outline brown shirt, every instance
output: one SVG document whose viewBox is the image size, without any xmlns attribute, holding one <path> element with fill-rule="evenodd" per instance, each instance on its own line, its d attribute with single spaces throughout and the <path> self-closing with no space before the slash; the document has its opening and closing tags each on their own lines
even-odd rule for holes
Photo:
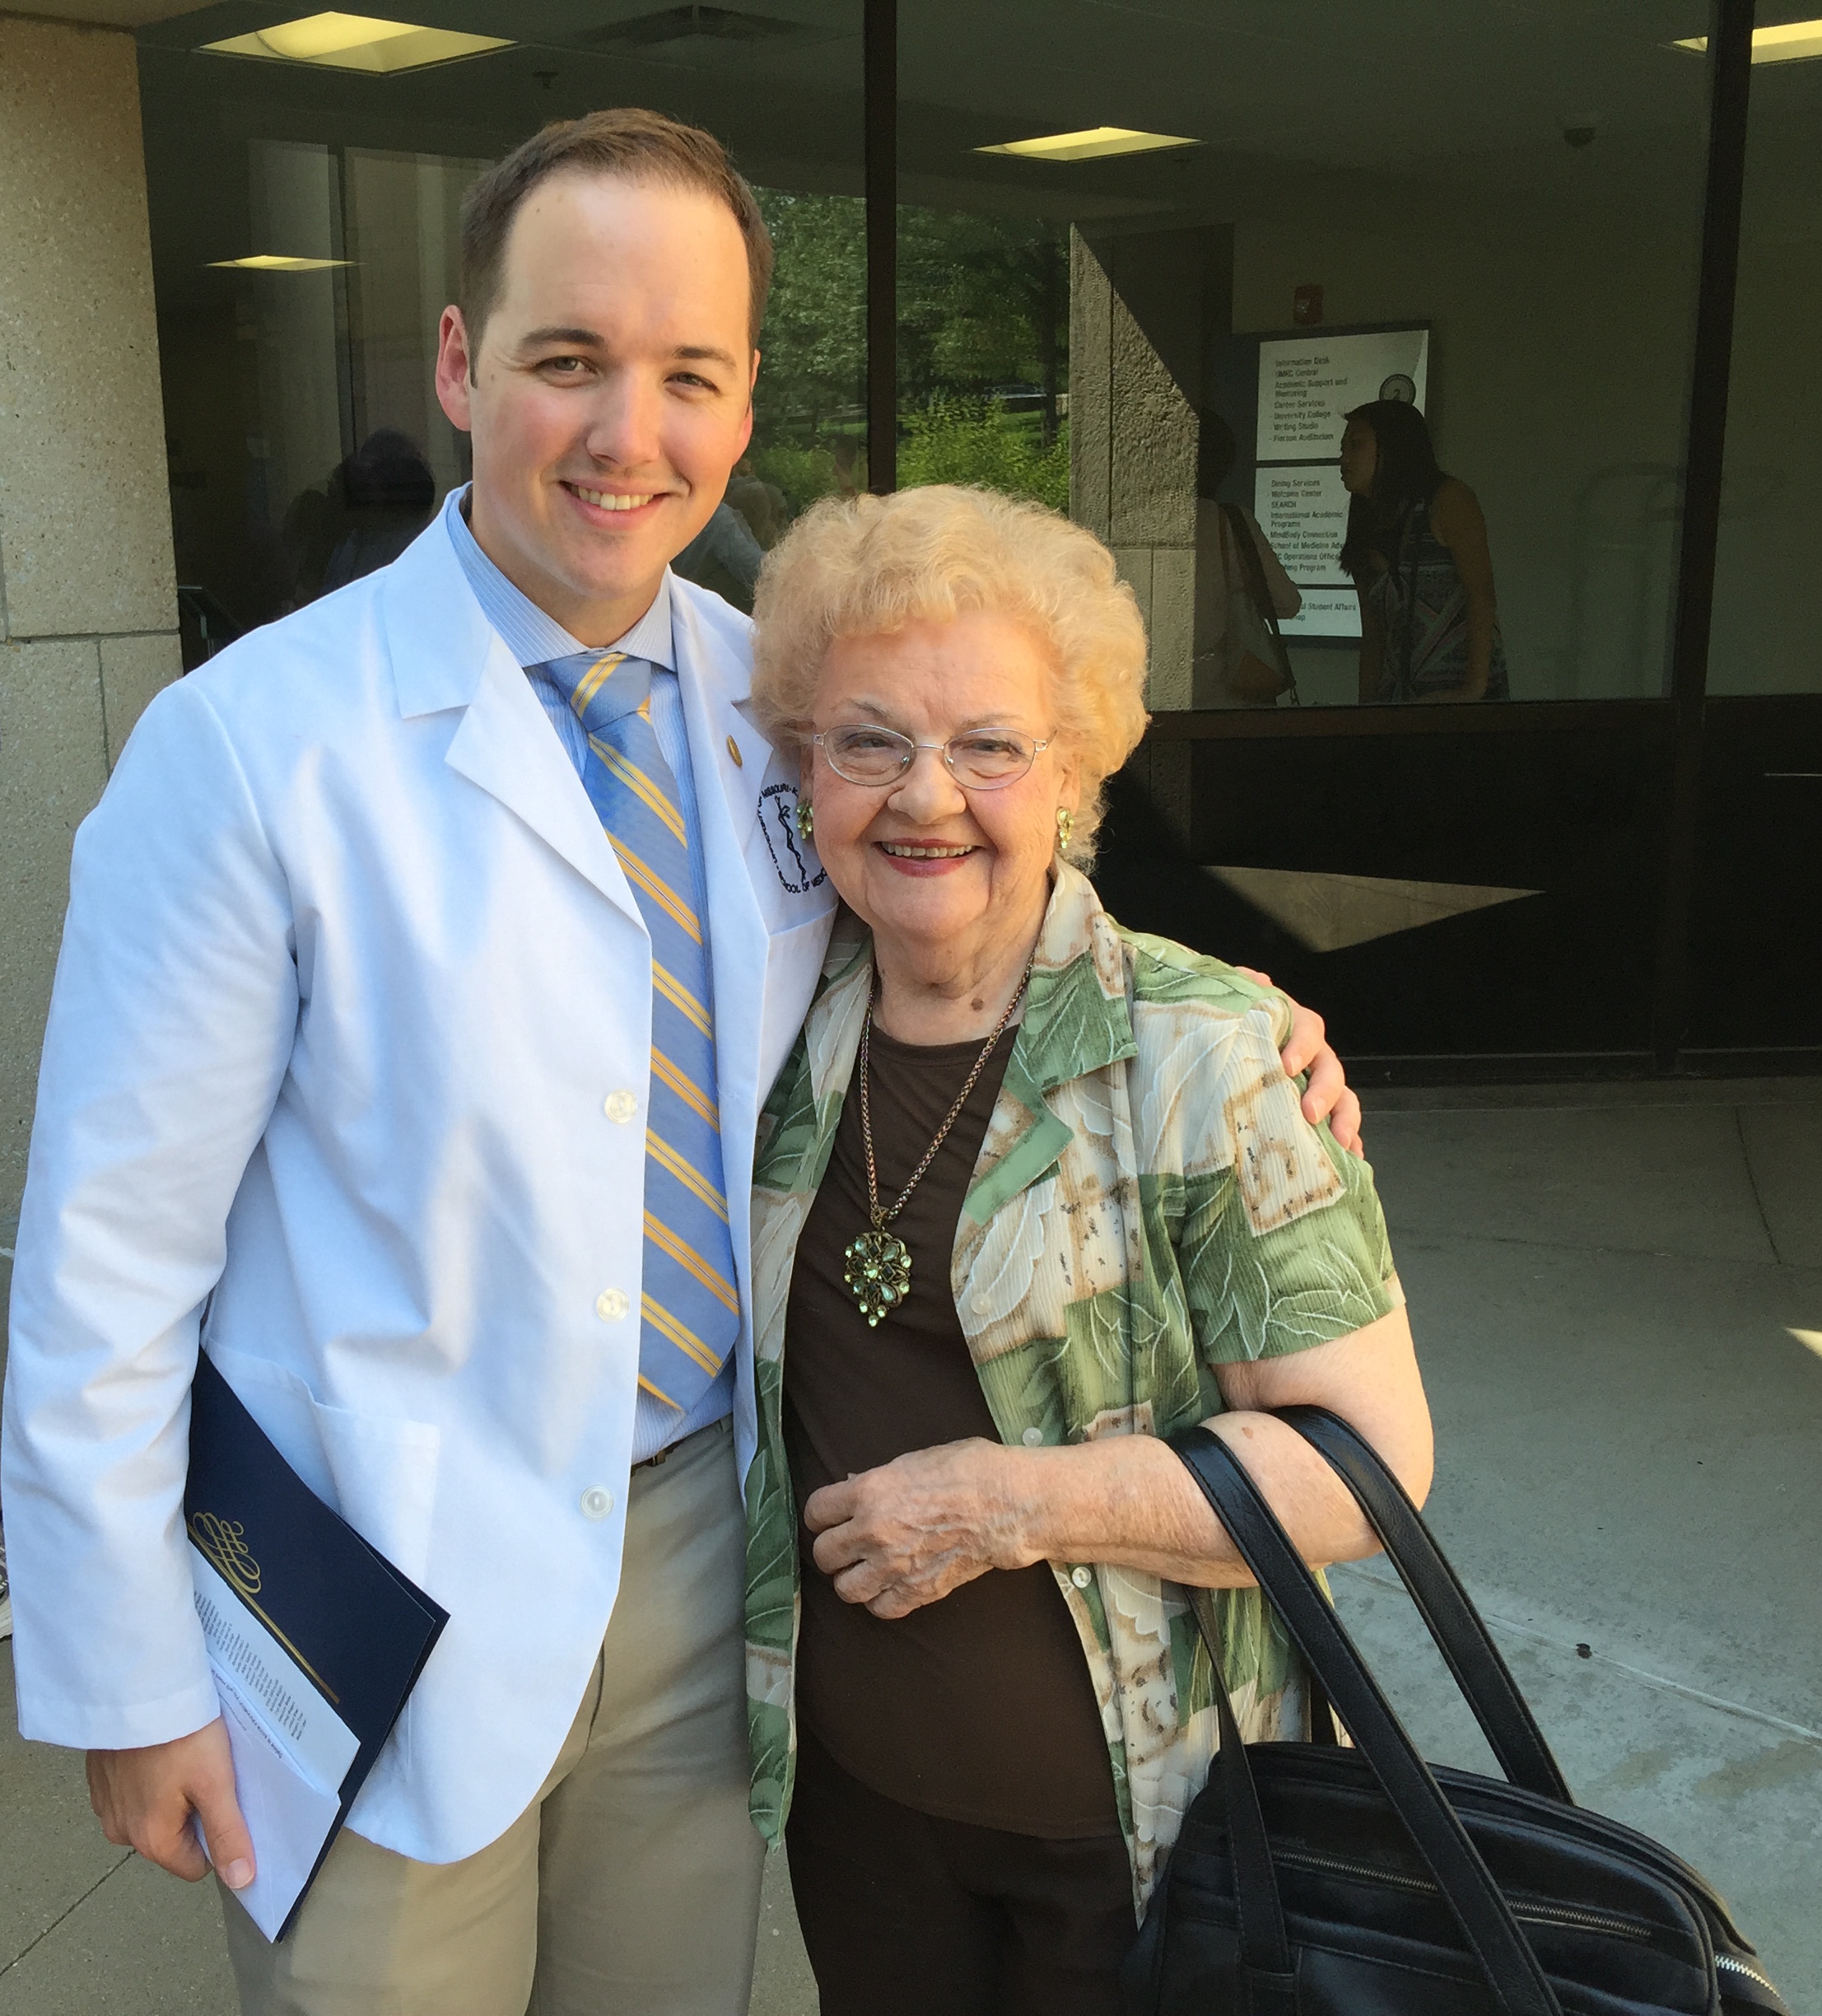
<svg viewBox="0 0 1822 2016">
<path fill-rule="evenodd" d="M 798 1248 L 787 1316 L 783 1427 L 799 1513 L 803 1590 L 796 1689 L 799 1720 L 846 1772 L 884 1797 L 941 1818 L 1041 1837 L 1068 1838 L 1118 1832 L 1108 1751 L 1082 1647 L 1049 1566 L 987 1573 L 903 1618 L 887 1621 L 841 1600 L 814 1561 L 802 1509 L 813 1491 L 918 1449 L 972 1436 L 1000 1439 L 957 1319 L 948 1267 L 963 1201 L 1017 1032 L 1004 1034 L 934 1161 L 891 1227 L 912 1253 L 911 1295 L 871 1330 L 843 1282 L 845 1248 L 869 1223 L 857 1076 L 850 1090 L 826 1174 Z M 881 1202 L 895 1197 L 931 1141 L 979 1053 L 978 1043 L 914 1048 L 874 1031 L 870 1100 Z"/>
</svg>

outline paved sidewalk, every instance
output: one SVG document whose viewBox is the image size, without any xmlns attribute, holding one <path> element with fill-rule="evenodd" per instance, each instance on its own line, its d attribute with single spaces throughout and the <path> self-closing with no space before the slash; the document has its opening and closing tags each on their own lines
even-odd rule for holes
<svg viewBox="0 0 1822 2016">
<path fill-rule="evenodd" d="M 1428 1511 L 1435 1531 L 1489 1617 L 1579 1799 L 1676 1848 L 1723 1892 L 1799 2016 L 1822 2010 L 1822 1081 L 1493 1094 L 1382 1095 L 1368 1130 L 1437 1421 L 1439 1469 Z M 1336 1571 L 1336 1596 L 1431 1757 L 1493 1768 L 1448 1679 L 1382 1558 Z"/>
<path fill-rule="evenodd" d="M 1800 2016 L 1822 2013 L 1822 1081 L 1380 1093 L 1368 1130 L 1438 1422 L 1440 1461 L 1430 1516 L 1488 1613 L 1579 1797 L 1677 1847 L 1725 1891 Z M 212 1892 L 179 1885 L 105 1846 L 87 1815 L 79 1762 L 12 1735 L 10 1658 L 0 1660 L 0 2016 L 233 2016 Z M 1336 1595 L 1430 1756 L 1484 1766 L 1484 1752 L 1382 1561 L 1336 1571 Z M 779 1859 L 773 1860 L 761 1940 L 754 2016 L 808 2016 L 815 2005 Z"/>
<path fill-rule="evenodd" d="M 237 2004 L 220 1931 L 221 1905 L 213 1883 L 187 1885 L 106 1843 L 90 1815 L 79 1756 L 19 1740 L 16 1734 L 10 1645 L 0 1658 L 0 2016 L 236 2016 Z M 813 1986 L 792 1912 L 782 1855 L 768 1858 L 752 2016 L 810 2016 L 816 2006 Z"/>
</svg>

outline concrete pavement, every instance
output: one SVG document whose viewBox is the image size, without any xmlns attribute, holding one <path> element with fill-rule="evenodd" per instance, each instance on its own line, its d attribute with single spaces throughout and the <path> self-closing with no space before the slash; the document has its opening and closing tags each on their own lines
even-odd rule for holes
<svg viewBox="0 0 1822 2016">
<path fill-rule="evenodd" d="M 1667 1089 L 1611 1088 L 1541 1094 L 1414 1093 L 1373 1112 L 1368 1134 L 1437 1421 L 1439 1465 L 1428 1517 L 1489 1617 L 1579 1799 L 1673 1846 L 1721 1888 L 1800 2016 L 1822 2006 L 1822 1083 L 1802 1081 Z M 1430 1757 L 1490 1770 L 1488 1754 L 1382 1559 L 1335 1571 L 1336 1598 Z"/>
<path fill-rule="evenodd" d="M 1425 1090 L 1375 1095 L 1368 1132 L 1438 1425 L 1439 1466 L 1429 1516 L 1483 1606 L 1580 1799 L 1676 1847 L 1723 1889 L 1800 2016 L 1822 2013 L 1822 1080 L 1719 1085 Z M 88 1818 L 79 1761 L 12 1734 L 10 1657 L 0 1660 L 0 2016 L 233 2016 L 212 1891 L 180 1885 L 106 1846 Z M 1485 1752 L 1381 1560 L 1335 1571 L 1336 1597 L 1430 1757 L 1486 1767 Z M 778 1858 L 769 1870 L 754 2016 L 807 2016 L 815 2004 Z"/>
</svg>

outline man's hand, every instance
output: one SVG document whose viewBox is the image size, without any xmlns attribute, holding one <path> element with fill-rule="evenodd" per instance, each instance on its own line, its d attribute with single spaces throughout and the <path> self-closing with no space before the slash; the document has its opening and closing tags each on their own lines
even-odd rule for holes
<svg viewBox="0 0 1822 2016">
<path fill-rule="evenodd" d="M 133 1749 L 88 1752 L 86 1766 L 91 1802 L 108 1841 L 130 1848 L 166 1870 L 193 1883 L 207 1874 L 211 1862 L 231 1889 L 242 1889 L 254 1878 L 254 1846 L 237 1803 L 231 1749 L 224 1723 L 219 1717 L 197 1733 L 165 1743 Z M 191 1827 L 193 1813 L 209 1850 L 206 1858 Z"/>
<path fill-rule="evenodd" d="M 818 1535 L 813 1557 L 845 1602 L 862 1604 L 882 1619 L 900 1618 L 994 1568 L 1022 1568 L 1040 1556 L 1026 1552 L 1020 1538 L 1021 1517 L 1002 1447 L 983 1439 L 973 1438 L 911 1453 L 812 1494 L 805 1505 L 805 1524 Z"/>
<path fill-rule="evenodd" d="M 1357 1095 L 1347 1085 L 1340 1060 L 1326 1039 L 1326 1024 L 1321 1015 L 1292 1000 L 1293 1027 L 1281 1056 L 1287 1075 L 1293 1077 L 1307 1070 L 1309 1080 L 1301 1101 L 1302 1113 L 1313 1126 L 1327 1118 L 1337 1145 L 1358 1156 L 1363 1155 L 1360 1105 Z M 1241 965 L 1234 968 L 1260 986 L 1271 987 L 1269 975 Z"/>
</svg>

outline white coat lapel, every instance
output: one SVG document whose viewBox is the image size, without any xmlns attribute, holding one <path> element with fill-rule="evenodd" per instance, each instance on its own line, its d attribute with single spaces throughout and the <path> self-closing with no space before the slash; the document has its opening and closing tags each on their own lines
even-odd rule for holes
<svg viewBox="0 0 1822 2016">
<path fill-rule="evenodd" d="M 482 683 L 450 743 L 446 759 L 450 766 L 496 798 L 604 895 L 645 929 L 638 905 L 597 813 L 520 666 L 496 637 Z"/>
<path fill-rule="evenodd" d="M 520 667 L 481 612 L 439 517 L 388 572 L 384 618 L 401 711 L 407 716 L 459 707 L 464 710 L 445 754 L 448 765 L 501 803 L 644 931 L 637 903 L 599 819 Z"/>
</svg>

